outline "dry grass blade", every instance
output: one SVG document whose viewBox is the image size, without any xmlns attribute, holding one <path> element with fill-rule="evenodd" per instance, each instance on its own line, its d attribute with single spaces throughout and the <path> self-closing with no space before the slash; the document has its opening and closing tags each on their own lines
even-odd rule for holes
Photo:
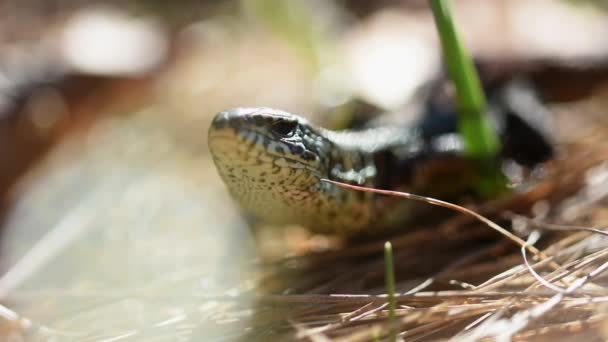
<svg viewBox="0 0 608 342">
<path fill-rule="evenodd" d="M 524 216 L 511 213 L 507 213 L 503 216 L 510 219 L 518 219 L 523 221 L 530 225 L 543 229 L 547 230 L 558 231 L 584 231 L 602 235 L 604 236 L 608 236 L 608 232 L 604 230 L 606 228 L 597 228 L 580 226 L 572 225 L 566 225 L 554 224 L 541 221 L 537 219 L 532 219 Z"/>
<path fill-rule="evenodd" d="M 442 207 L 456 211 L 473 217 L 500 233 L 521 247 L 525 248 L 530 252 L 542 260 L 548 259 L 548 256 L 543 253 L 535 247 L 529 245 L 523 240 L 484 216 L 474 211 L 464 207 L 448 202 L 429 197 L 417 195 L 409 193 L 389 190 L 384 190 L 365 187 L 348 184 L 326 179 L 321 180 L 341 187 L 359 191 L 370 192 L 390 196 L 400 197 Z M 561 266 L 552 260 L 550 266 L 557 269 Z"/>
<path fill-rule="evenodd" d="M 527 258 L 526 251 L 526 246 L 521 246 L 521 252 L 524 263 L 529 273 L 533 275 L 536 280 L 544 286 L 550 289 L 559 293 L 565 293 L 566 290 L 558 286 L 553 284 L 545 279 L 539 274 L 537 273 L 529 262 Z M 530 235 L 526 244 L 527 245 L 532 245 L 537 242 L 540 237 L 539 231 L 533 231 Z"/>
<path fill-rule="evenodd" d="M 471 341 L 478 340 L 485 337 L 492 337 L 501 340 L 506 340 L 510 339 L 517 333 L 521 331 L 535 320 L 549 313 L 553 309 L 557 307 L 565 299 L 567 295 L 572 294 L 601 273 L 608 269 L 608 262 L 606 262 L 596 268 L 583 277 L 578 279 L 566 289 L 556 294 L 547 300 L 536 305 L 526 310 L 520 311 L 508 319 L 499 319 L 500 313 L 489 316 L 485 322 L 467 334 L 459 336 L 459 340 L 464 341 Z"/>
</svg>

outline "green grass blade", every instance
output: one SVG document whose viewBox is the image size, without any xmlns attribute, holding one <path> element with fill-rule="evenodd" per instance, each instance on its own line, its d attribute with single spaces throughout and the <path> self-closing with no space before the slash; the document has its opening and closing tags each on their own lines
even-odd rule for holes
<svg viewBox="0 0 608 342">
<path fill-rule="evenodd" d="M 469 156 L 476 158 L 484 158 L 496 156 L 500 148 L 498 138 L 485 115 L 487 108 L 485 96 L 477 73 L 471 58 L 465 49 L 460 40 L 453 22 L 450 8 L 446 0 L 430 0 L 436 24 L 438 30 L 449 75 L 455 85 L 458 109 L 460 114 L 460 128 L 465 140 L 465 149 Z"/>
<path fill-rule="evenodd" d="M 505 187 L 505 181 L 504 177 L 496 165 L 495 161 L 498 155 L 500 148 L 499 138 L 490 123 L 486 115 L 487 109 L 487 103 L 478 75 L 471 58 L 461 42 L 455 27 L 447 0 L 430 0 L 436 25 L 440 38 L 448 73 L 455 86 L 457 107 L 459 114 L 459 130 L 464 140 L 465 154 L 469 157 L 480 161 L 480 165 L 484 173 L 483 178 L 478 185 L 479 192 L 483 195 L 489 196 L 501 192 Z"/>
<path fill-rule="evenodd" d="M 386 290 L 388 297 L 389 322 L 390 330 L 389 337 L 389 341 L 394 342 L 397 340 L 397 326 L 396 317 L 395 282 L 394 269 L 393 258 L 392 245 L 390 242 L 386 242 L 384 246 L 385 268 L 385 282 Z"/>
</svg>

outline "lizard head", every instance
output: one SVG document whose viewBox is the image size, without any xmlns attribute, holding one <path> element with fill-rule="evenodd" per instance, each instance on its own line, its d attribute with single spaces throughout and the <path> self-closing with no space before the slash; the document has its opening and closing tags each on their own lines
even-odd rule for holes
<svg viewBox="0 0 608 342">
<path fill-rule="evenodd" d="M 289 223 L 303 223 L 297 218 L 306 216 L 301 208 L 309 206 L 306 202 L 315 198 L 314 194 L 322 184 L 319 179 L 325 177 L 327 168 L 324 156 L 328 148 L 326 139 L 303 118 L 283 111 L 267 108 L 235 108 L 218 113 L 212 122 L 208 136 L 208 144 L 218 172 L 232 195 L 243 208 L 266 222 L 278 224 Z"/>
</svg>

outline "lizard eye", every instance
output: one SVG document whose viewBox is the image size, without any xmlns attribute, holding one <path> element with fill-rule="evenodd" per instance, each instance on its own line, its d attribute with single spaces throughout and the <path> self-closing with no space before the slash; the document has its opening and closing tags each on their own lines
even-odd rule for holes
<svg viewBox="0 0 608 342">
<path fill-rule="evenodd" d="M 282 120 L 271 125 L 271 129 L 277 134 L 282 136 L 289 137 L 293 135 L 298 124 L 298 121 Z"/>
</svg>

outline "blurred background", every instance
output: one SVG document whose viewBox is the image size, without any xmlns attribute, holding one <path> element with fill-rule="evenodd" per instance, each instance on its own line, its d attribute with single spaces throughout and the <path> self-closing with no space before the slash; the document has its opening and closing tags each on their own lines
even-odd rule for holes
<svg viewBox="0 0 608 342">
<path fill-rule="evenodd" d="M 244 295 L 254 293 L 259 277 L 259 248 L 215 171 L 206 144 L 206 133 L 214 113 L 235 106 L 267 106 L 292 111 L 328 127 L 345 127 L 358 112 L 400 112 L 404 121 L 410 108 L 416 108 L 419 92 L 442 73 L 440 50 L 430 10 L 425 0 L 309 0 L 144 1 L 7 0 L 0 2 L 0 289 L 4 309 L 0 310 L 2 340 L 113 341 L 234 340 L 248 331 L 253 308 Z M 531 79 L 558 115 L 559 141 L 575 141 L 585 135 L 585 129 L 606 122 L 604 110 L 608 104 L 608 8 L 603 1 L 525 0 L 455 0 L 456 22 L 472 55 L 486 67 L 484 77 L 498 79 L 520 74 Z M 301 243 L 311 237 L 293 227 L 290 235 L 265 242 L 265 254 L 276 257 L 310 253 L 331 243 Z M 239 295 L 239 305 L 224 298 Z"/>
</svg>

